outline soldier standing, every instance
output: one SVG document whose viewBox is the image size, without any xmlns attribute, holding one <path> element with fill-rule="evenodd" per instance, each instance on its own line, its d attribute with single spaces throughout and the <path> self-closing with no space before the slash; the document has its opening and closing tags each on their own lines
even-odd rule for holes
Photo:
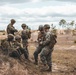
<svg viewBox="0 0 76 75">
<path fill-rule="evenodd" d="M 38 31 L 39 29 L 38 37 L 37 41 L 38 39 L 38 46 L 35 51 L 34 53 L 34 57 L 35 61 L 34 64 L 37 65 L 38 65 L 38 55 L 41 51 L 44 46 L 39 44 L 41 43 L 40 42 L 45 40 L 44 35 L 45 37 L 44 30 L 44 26 L 42 25 L 40 25 Z"/>
<path fill-rule="evenodd" d="M 14 25 L 16 21 L 13 19 L 11 19 L 11 23 L 7 26 L 7 34 L 13 34 L 13 36 L 16 31 L 17 33 L 17 29 L 14 29 L 16 28 L 12 25 Z"/>
<path fill-rule="evenodd" d="M 23 24 L 21 25 L 23 30 L 22 29 L 21 36 L 22 40 L 23 48 L 27 51 L 28 57 L 29 58 L 28 45 L 29 34 L 29 30 L 27 29 L 27 25 L 25 24 Z"/>
<path fill-rule="evenodd" d="M 56 42 L 56 40 L 53 35 L 49 32 L 50 26 L 47 24 L 45 24 L 44 27 L 46 36 L 45 37 L 45 41 L 40 42 L 41 45 L 45 46 L 42 50 L 40 56 L 41 60 L 45 67 L 47 64 L 49 68 L 44 71 L 51 71 L 52 73 L 52 62 L 51 58 L 53 49 Z"/>
</svg>

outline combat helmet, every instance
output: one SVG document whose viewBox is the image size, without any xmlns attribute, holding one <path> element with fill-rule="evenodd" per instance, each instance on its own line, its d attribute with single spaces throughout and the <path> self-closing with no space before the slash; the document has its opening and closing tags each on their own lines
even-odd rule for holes
<svg viewBox="0 0 76 75">
<path fill-rule="evenodd" d="M 50 29 L 50 25 L 49 24 L 45 24 L 44 27 L 44 29 Z"/>
<path fill-rule="evenodd" d="M 44 27 L 43 25 L 39 25 L 38 31 L 39 29 L 39 31 L 43 31 Z"/>
<path fill-rule="evenodd" d="M 12 34 L 8 34 L 7 38 L 8 36 L 8 40 L 9 39 L 13 40 L 14 39 L 14 35 Z"/>
<path fill-rule="evenodd" d="M 11 19 L 11 23 L 14 23 L 17 22 L 13 19 Z"/>
<path fill-rule="evenodd" d="M 23 23 L 21 26 L 22 27 L 26 27 L 27 25 Z"/>
<path fill-rule="evenodd" d="M 21 36 L 20 35 L 16 35 L 15 38 L 15 40 L 20 40 L 21 38 Z"/>
</svg>

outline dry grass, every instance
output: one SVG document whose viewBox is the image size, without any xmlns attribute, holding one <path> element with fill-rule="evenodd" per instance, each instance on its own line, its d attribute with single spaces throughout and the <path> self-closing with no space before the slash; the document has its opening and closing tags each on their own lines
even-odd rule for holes
<svg viewBox="0 0 76 75">
<path fill-rule="evenodd" d="M 53 62 L 61 66 L 66 66 L 67 68 L 67 72 L 76 72 L 76 53 L 75 55 L 76 51 L 76 50 L 55 50 L 53 53 L 52 59 L 53 57 Z M 64 69 L 63 71 L 65 71 Z"/>
<path fill-rule="evenodd" d="M 2 55 L 2 52 L 0 52 L 0 58 L 1 58 L 3 63 L 2 68 L 0 65 L 0 74 L 3 75 L 43 75 L 41 74 L 46 75 L 75 75 L 76 69 L 76 57 L 75 53 L 76 55 L 76 50 L 54 50 L 52 55 L 52 59 L 53 63 L 55 63 L 56 64 L 58 68 L 58 72 L 55 72 L 55 70 L 52 74 L 47 72 L 40 72 L 40 66 L 39 68 L 35 66 L 32 62 L 25 61 L 21 62 L 18 60 L 11 58 L 7 57 L 9 56 Z M 29 49 L 30 53 L 30 58 L 33 58 L 33 53 L 36 47 L 32 47 L 35 45 L 33 44 L 29 47 L 30 51 Z"/>
<path fill-rule="evenodd" d="M 66 74 L 62 74 L 63 75 L 71 75 L 75 73 L 76 73 L 76 50 L 54 50 L 52 54 L 52 62 L 56 64 L 58 68 L 58 73 L 59 71 L 58 75 L 61 75 L 61 74 L 61 73 L 65 73 Z M 37 47 L 33 45 L 35 44 L 31 44 L 29 48 L 30 56 L 32 58 L 33 58 L 33 54 L 36 48 Z M 57 73 L 55 74 L 57 75 Z"/>
<path fill-rule="evenodd" d="M 53 65 L 55 64 L 57 67 L 58 68 L 56 72 L 55 70 L 53 73 L 44 72 L 40 72 L 40 67 L 36 67 L 33 63 L 34 62 L 30 62 L 26 61 L 21 62 L 18 60 L 11 58 L 9 58 L 9 57 L 2 54 L 2 52 L 0 52 L 0 75 L 76 75 L 76 50 L 71 49 L 73 50 L 62 50 L 64 49 L 61 50 L 55 49 L 52 54 L 52 57 Z M 71 37 L 68 39 L 69 40 L 67 41 L 66 37 L 62 36 L 59 36 L 57 40 L 58 40 L 58 44 L 61 48 L 61 46 L 67 47 L 71 47 L 69 46 L 74 45 L 73 42 L 72 43 L 70 42 L 68 45 L 68 42 L 69 41 L 73 41 L 76 39 L 75 37 Z M 36 48 L 37 44 L 38 43 L 30 43 L 29 45 L 29 49 L 30 59 L 34 60 L 33 59 L 33 54 Z M 4 39 L 6 36 L 2 35 L 0 38 Z M 41 63 L 39 63 L 39 66 L 41 66 Z M 53 69 L 56 67 L 54 65 L 54 68 Z"/>
</svg>

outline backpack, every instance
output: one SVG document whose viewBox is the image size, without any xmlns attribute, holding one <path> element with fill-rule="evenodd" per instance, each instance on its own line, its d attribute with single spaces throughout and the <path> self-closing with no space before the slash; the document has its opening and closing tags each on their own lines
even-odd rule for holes
<svg viewBox="0 0 76 75">
<path fill-rule="evenodd" d="M 53 34 L 50 34 L 50 45 L 49 43 L 50 48 L 53 48 L 56 43 L 57 43 L 57 39 L 56 41 L 57 37 L 57 36 Z"/>
<path fill-rule="evenodd" d="M 55 41 L 55 45 L 57 43 L 57 39 L 56 41 L 57 38 L 57 35 L 54 35 L 52 34 Z"/>
</svg>

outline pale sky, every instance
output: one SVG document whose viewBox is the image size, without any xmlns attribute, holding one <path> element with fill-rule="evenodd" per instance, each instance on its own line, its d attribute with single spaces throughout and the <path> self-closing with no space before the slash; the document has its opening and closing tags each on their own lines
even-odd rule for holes
<svg viewBox="0 0 76 75">
<path fill-rule="evenodd" d="M 76 8 L 75 10 L 76 6 L 76 0 L 0 0 L 0 30 L 2 30 L 6 29 L 7 25 L 11 22 L 10 21 L 12 18 L 16 20 L 16 22 L 14 26 L 19 29 L 21 29 L 21 25 L 22 23 L 26 23 L 31 29 L 37 29 L 39 25 L 43 24 L 42 25 L 46 24 L 46 23 L 51 25 L 52 23 L 57 26 L 58 29 L 59 20 L 60 21 L 61 19 L 65 19 L 66 21 L 70 21 L 75 20 L 76 22 Z"/>
</svg>

